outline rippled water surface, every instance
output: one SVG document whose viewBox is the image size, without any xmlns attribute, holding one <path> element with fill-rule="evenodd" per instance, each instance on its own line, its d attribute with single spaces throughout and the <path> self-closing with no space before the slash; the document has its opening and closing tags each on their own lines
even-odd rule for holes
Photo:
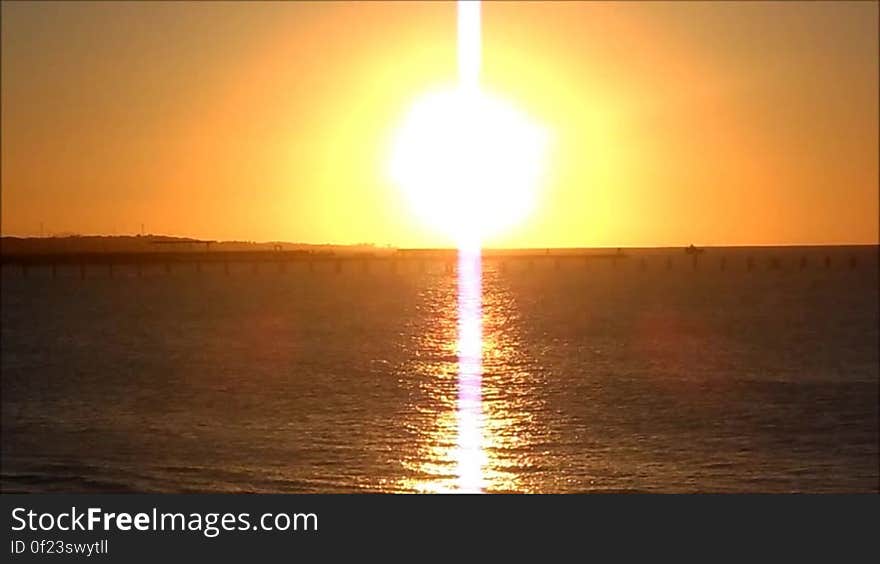
<svg viewBox="0 0 880 564">
<path fill-rule="evenodd" d="M 360 491 L 411 492 L 456 491 L 467 477 L 485 491 L 546 492 L 633 491 L 878 491 L 878 284 L 876 248 L 826 250 L 709 250 L 695 271 L 682 251 L 641 251 L 617 262 L 580 260 L 484 261 L 479 326 L 475 404 L 463 399 L 462 317 L 458 306 L 462 279 L 439 263 L 429 263 L 424 272 L 407 262 L 395 271 L 386 263 L 346 265 L 341 274 L 325 264 L 310 272 L 303 263 L 279 272 L 270 264 L 256 273 L 243 264 L 225 276 L 221 268 L 181 266 L 171 272 L 116 269 L 112 278 L 97 266 L 81 281 L 78 271 L 2 271 L 2 486 L 4 491 L 196 491 L 315 492 Z M 746 256 L 756 257 L 752 271 L 746 270 Z M 830 269 L 821 262 L 826 253 L 834 258 Z M 781 256 L 780 269 L 767 266 Z"/>
</svg>

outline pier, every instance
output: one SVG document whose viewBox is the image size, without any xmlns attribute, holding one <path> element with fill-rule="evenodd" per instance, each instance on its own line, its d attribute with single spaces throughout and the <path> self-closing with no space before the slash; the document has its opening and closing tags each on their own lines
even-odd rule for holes
<svg viewBox="0 0 880 564">
<path fill-rule="evenodd" d="M 284 274 L 292 271 L 295 264 L 305 271 L 353 272 L 365 275 L 375 272 L 437 272 L 451 274 L 457 269 L 457 251 L 453 249 L 407 249 L 341 253 L 275 249 L 247 251 L 231 250 L 213 250 L 208 247 L 202 250 L 169 250 L 138 252 L 73 252 L 9 253 L 0 255 L 0 264 L 18 269 L 24 278 L 37 268 L 46 268 L 54 279 L 64 270 L 78 271 L 81 280 L 91 271 L 110 278 L 118 276 L 121 268 L 128 268 L 139 278 L 149 271 L 172 275 L 180 270 L 201 273 L 212 270 L 228 274 L 242 271 L 256 275 L 266 272 Z M 712 273 L 731 275 L 737 272 L 769 271 L 782 272 L 802 272 L 840 270 L 854 271 L 875 262 L 865 250 L 842 249 L 833 256 L 824 249 L 783 255 L 779 253 L 718 248 L 705 253 L 683 252 L 679 249 L 640 249 L 632 252 L 588 249 L 484 250 L 482 256 L 484 264 L 495 266 L 500 273 L 546 270 L 555 272 L 574 269 L 589 270 L 596 262 L 618 272 L 688 272 L 695 276 Z M 699 268 L 703 261 L 716 266 L 708 269 Z"/>
<path fill-rule="evenodd" d="M 117 267 L 134 267 L 140 277 L 148 267 L 159 268 L 168 276 L 181 269 L 189 269 L 195 272 L 201 272 L 211 265 L 222 265 L 223 273 L 230 274 L 230 265 L 247 264 L 253 274 L 260 273 L 263 266 L 274 266 L 277 273 L 286 273 L 290 264 L 303 264 L 311 272 L 323 266 L 336 272 L 352 270 L 367 274 L 383 266 L 392 272 L 399 272 L 409 263 L 414 271 L 425 272 L 431 264 L 439 265 L 447 273 L 454 271 L 457 263 L 457 251 L 453 249 L 437 250 L 403 250 L 374 253 L 352 253 L 342 254 L 288 250 L 257 251 L 177 250 L 149 252 L 67 252 L 45 253 L 13 253 L 0 255 L 0 265 L 19 267 L 25 277 L 31 268 L 46 267 L 51 269 L 54 278 L 63 267 L 78 268 L 82 278 L 87 269 L 101 268 L 111 277 Z M 498 262 L 504 270 L 511 263 L 520 263 L 531 269 L 539 262 L 545 262 L 558 271 L 564 263 L 609 260 L 615 264 L 627 256 L 623 253 L 571 253 L 549 254 L 545 251 L 524 252 L 494 251 L 483 251 L 483 259 Z"/>
</svg>

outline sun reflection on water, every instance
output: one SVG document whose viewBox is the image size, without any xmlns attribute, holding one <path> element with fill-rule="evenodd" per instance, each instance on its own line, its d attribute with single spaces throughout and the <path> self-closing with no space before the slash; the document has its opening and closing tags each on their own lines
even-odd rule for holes
<svg viewBox="0 0 880 564">
<path fill-rule="evenodd" d="M 457 449 L 456 454 L 458 490 L 463 493 L 478 493 L 484 490 L 483 470 L 486 460 L 483 445 L 482 366 L 482 265 L 480 247 L 463 247 L 459 250 L 458 265 L 458 381 L 457 418 Z"/>
<path fill-rule="evenodd" d="M 518 308 L 503 279 L 492 265 L 483 265 L 478 247 L 459 251 L 457 273 L 453 276 L 428 276 L 434 283 L 423 293 L 430 323 L 420 328 L 413 359 L 402 382 L 410 391 L 410 401 L 404 423 L 415 443 L 400 454 L 405 473 L 392 491 L 432 493 L 524 492 L 533 490 L 532 482 L 541 463 L 534 456 L 534 442 L 545 442 L 543 427 L 535 418 L 545 407 L 533 387 L 539 383 L 519 340 Z"/>
</svg>

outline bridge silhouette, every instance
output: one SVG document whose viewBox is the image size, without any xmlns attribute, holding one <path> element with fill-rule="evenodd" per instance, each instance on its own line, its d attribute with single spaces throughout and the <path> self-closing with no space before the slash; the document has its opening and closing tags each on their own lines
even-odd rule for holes
<svg viewBox="0 0 880 564">
<path fill-rule="evenodd" d="M 290 265 L 305 265 L 309 271 L 331 268 L 336 272 L 354 269 L 364 272 L 382 269 L 394 272 L 405 267 L 422 272 L 439 268 L 446 272 L 452 272 L 457 268 L 458 256 L 456 249 L 408 249 L 342 252 L 305 250 L 285 250 L 277 246 L 270 250 L 211 250 L 208 243 L 203 250 L 168 250 L 123 252 L 107 251 L 73 252 L 24 252 L 0 254 L 0 265 L 18 267 L 25 277 L 31 268 L 50 268 L 54 278 L 61 268 L 79 268 L 80 277 L 85 278 L 87 270 L 100 268 L 113 277 L 115 268 L 134 268 L 139 277 L 147 269 L 161 268 L 166 274 L 185 269 L 201 272 L 204 266 L 220 267 L 228 275 L 232 266 L 246 264 L 251 266 L 253 272 L 273 269 L 285 273 Z M 557 270 L 565 266 L 579 265 L 583 267 L 595 262 L 603 262 L 615 269 L 621 261 L 629 262 L 638 271 L 679 269 L 682 263 L 689 270 L 746 271 L 765 270 L 772 271 L 856 269 L 861 260 L 854 252 L 842 257 L 840 253 L 814 252 L 783 258 L 774 254 L 731 253 L 721 248 L 706 252 L 679 248 L 649 255 L 628 253 L 620 249 L 609 251 L 588 249 L 484 250 L 482 256 L 483 263 L 494 264 L 502 273 L 512 268 L 530 270 L 539 265 Z"/>
<path fill-rule="evenodd" d="M 425 270 L 427 266 L 439 264 L 447 271 L 453 270 L 457 263 L 457 249 L 403 249 L 390 251 L 337 253 L 328 251 L 284 250 L 277 246 L 272 250 L 210 250 L 210 245 L 205 243 L 205 250 L 171 250 L 136 252 L 93 251 L 86 252 L 11 253 L 0 256 L 0 264 L 7 266 L 19 266 L 25 276 L 29 268 L 50 267 L 55 275 L 59 267 L 78 267 L 83 275 L 87 267 L 104 267 L 112 274 L 115 267 L 136 267 L 139 273 L 146 267 L 161 266 L 167 272 L 182 268 L 193 268 L 198 271 L 206 265 L 221 265 L 227 273 L 232 265 L 244 263 L 252 265 L 254 270 L 274 266 L 283 273 L 290 264 L 305 264 L 313 271 L 317 266 L 331 264 L 336 271 L 342 271 L 345 265 L 360 265 L 362 271 L 385 265 L 393 271 L 405 264 L 415 264 L 419 270 Z M 496 251 L 488 250 L 483 252 L 483 260 L 499 261 L 504 269 L 508 262 L 523 262 L 530 267 L 537 261 L 552 261 L 557 268 L 562 261 L 620 260 L 628 256 L 622 252 L 602 252 L 550 254 L 549 250 L 525 251 Z"/>
</svg>

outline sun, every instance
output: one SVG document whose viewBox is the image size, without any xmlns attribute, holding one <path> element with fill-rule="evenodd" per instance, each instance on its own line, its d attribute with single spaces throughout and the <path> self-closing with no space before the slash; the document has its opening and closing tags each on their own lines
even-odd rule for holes
<svg viewBox="0 0 880 564">
<path fill-rule="evenodd" d="M 460 246 L 476 244 L 519 223 L 532 211 L 544 169 L 548 134 L 545 128 L 509 102 L 475 87 L 460 86 L 426 94 L 412 105 L 396 132 L 391 149 L 390 172 L 392 179 L 401 189 L 416 215 L 430 228 L 449 238 Z"/>
</svg>

